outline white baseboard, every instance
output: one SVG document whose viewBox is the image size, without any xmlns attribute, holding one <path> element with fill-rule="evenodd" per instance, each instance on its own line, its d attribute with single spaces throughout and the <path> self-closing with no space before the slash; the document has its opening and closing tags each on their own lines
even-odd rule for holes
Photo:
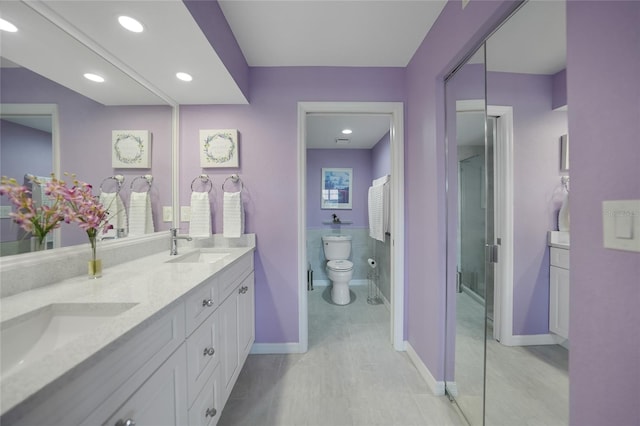
<svg viewBox="0 0 640 426">
<path fill-rule="evenodd" d="M 298 353 L 302 353 L 299 343 L 253 343 L 250 353 L 253 354 L 279 354 Z"/>
<path fill-rule="evenodd" d="M 537 335 L 516 335 L 503 337 L 500 343 L 507 346 L 519 346 L 542 345 L 553 345 L 560 344 L 559 337 L 552 334 L 539 334 Z"/>
<path fill-rule="evenodd" d="M 422 378 L 423 378 L 434 395 L 441 396 L 445 394 L 445 382 L 436 380 L 422 361 L 409 342 L 405 342 L 405 345 L 407 354 L 420 374 Z"/>
</svg>

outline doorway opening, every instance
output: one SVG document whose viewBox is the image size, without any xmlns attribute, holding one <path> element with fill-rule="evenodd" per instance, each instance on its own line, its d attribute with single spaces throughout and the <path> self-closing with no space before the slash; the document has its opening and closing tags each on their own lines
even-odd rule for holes
<svg viewBox="0 0 640 426">
<path fill-rule="evenodd" d="M 306 139 L 308 114 L 358 114 L 371 115 L 376 114 L 388 116 L 391 124 L 389 132 L 391 165 L 390 182 L 390 272 L 390 342 L 396 350 L 404 350 L 404 188 L 404 157 L 403 104 L 399 102 L 299 102 L 298 107 L 298 276 L 299 343 L 298 352 L 307 352 L 309 337 L 307 287 L 308 278 L 307 227 L 307 148 Z"/>
</svg>

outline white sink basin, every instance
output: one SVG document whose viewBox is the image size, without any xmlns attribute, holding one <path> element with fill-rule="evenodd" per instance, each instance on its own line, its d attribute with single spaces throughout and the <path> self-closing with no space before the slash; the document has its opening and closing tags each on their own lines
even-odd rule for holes
<svg viewBox="0 0 640 426">
<path fill-rule="evenodd" d="M 230 255 L 229 251 L 219 249 L 211 248 L 203 248 L 193 252 L 180 256 L 167 262 L 172 263 L 214 263 L 219 261 Z"/>
<path fill-rule="evenodd" d="M 50 352 L 65 345 L 77 337 L 95 331 L 95 328 L 133 307 L 137 303 L 56 303 L 34 310 L 12 319 L 2 322 L 0 331 L 1 347 L 1 356 L 0 369 L 2 377 L 8 375 L 40 359 Z"/>
<path fill-rule="evenodd" d="M 548 242 L 549 246 L 555 247 L 568 248 L 570 247 L 570 233 L 563 231 L 548 231 Z"/>
</svg>

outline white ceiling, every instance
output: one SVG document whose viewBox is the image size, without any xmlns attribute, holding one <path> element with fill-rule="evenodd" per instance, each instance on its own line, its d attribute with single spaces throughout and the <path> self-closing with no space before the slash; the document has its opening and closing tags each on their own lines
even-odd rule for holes
<svg viewBox="0 0 640 426">
<path fill-rule="evenodd" d="M 299 1 L 253 0 L 220 0 L 220 6 L 250 66 L 352 66 L 375 67 L 405 67 L 425 37 L 446 3 L 442 0 L 400 0 L 338 1 L 316 0 Z"/>
<path fill-rule="evenodd" d="M 390 116 L 382 114 L 307 114 L 306 129 L 307 133 L 306 140 L 307 148 L 342 149 L 371 149 L 390 129 L 391 120 Z M 337 144 L 335 140 L 339 138 L 342 139 L 348 139 L 350 143 L 344 144 Z M 348 136 L 341 133 L 343 129 L 350 129 L 354 132 Z"/>
</svg>

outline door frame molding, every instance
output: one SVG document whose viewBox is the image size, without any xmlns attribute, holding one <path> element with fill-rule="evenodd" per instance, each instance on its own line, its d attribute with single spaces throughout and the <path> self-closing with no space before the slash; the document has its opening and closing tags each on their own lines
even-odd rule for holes
<svg viewBox="0 0 640 426">
<path fill-rule="evenodd" d="M 404 332 L 404 286 L 404 251 L 405 243 L 404 212 L 404 102 L 298 102 L 298 263 L 298 319 L 299 337 L 298 352 L 306 352 L 308 348 L 308 309 L 306 275 L 307 264 L 306 235 L 306 171 L 306 117 L 308 113 L 381 114 L 389 115 L 391 119 L 390 134 L 391 178 L 391 225 L 391 286 L 390 299 L 391 313 L 390 329 L 391 343 L 396 351 L 405 351 Z"/>
</svg>

